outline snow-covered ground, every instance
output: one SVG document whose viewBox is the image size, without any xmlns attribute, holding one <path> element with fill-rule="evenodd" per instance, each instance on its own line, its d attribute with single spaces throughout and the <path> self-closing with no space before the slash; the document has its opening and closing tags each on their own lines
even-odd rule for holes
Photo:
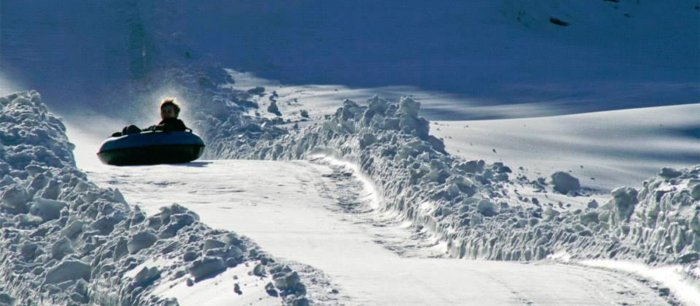
<svg viewBox="0 0 700 306">
<path fill-rule="evenodd" d="M 253 239 L 265 250 L 285 259 L 310 265 L 325 274 L 338 292 L 311 292 L 310 296 L 323 303 L 361 305 L 453 305 L 460 304 L 519 305 L 524 303 L 568 305 L 633 304 L 669 304 L 665 289 L 675 296 L 677 291 L 692 288 L 658 282 L 653 279 L 626 273 L 548 261 L 527 264 L 511 262 L 460 260 L 446 258 L 444 245 L 413 231 L 396 216 L 374 209 L 382 199 L 362 177 L 345 163 L 326 158 L 307 161 L 204 160 L 187 165 L 140 167 L 110 167 L 97 163 L 93 156 L 98 140 L 69 129 L 69 134 L 76 143 L 77 162 L 88 174 L 89 178 L 104 187 L 118 188 L 132 205 L 138 205 L 149 214 L 158 212 L 160 208 L 176 202 L 198 213 L 202 221 L 216 228 L 234 230 Z M 189 299 L 195 301 L 198 297 L 228 291 L 230 287 L 223 285 L 189 292 Z M 181 305 L 189 305 L 180 293 Z M 318 277 L 318 274 L 302 275 L 307 278 Z M 220 281 L 225 282 L 226 276 L 219 276 Z"/>
<path fill-rule="evenodd" d="M 694 284 L 683 282 L 670 282 L 632 271 L 615 271 L 547 261 L 528 264 L 510 262 L 446 259 L 444 245 L 416 233 L 395 216 L 375 209 L 381 199 L 356 171 L 345 163 L 326 158 L 309 161 L 202 160 L 188 165 L 141 167 L 109 167 L 95 162 L 93 155 L 97 143 L 73 131 L 79 164 L 93 181 L 104 187 L 118 188 L 129 203 L 140 206 L 147 214 L 157 213 L 161 207 L 176 202 L 198 213 L 202 221 L 216 228 L 234 230 L 251 238 L 267 251 L 285 259 L 310 265 L 326 274 L 338 292 L 312 292 L 311 297 L 326 303 L 360 305 L 451 305 L 462 304 L 517 305 L 528 303 L 537 305 L 666 304 L 677 295 L 684 297 L 680 300 L 692 306 Z M 189 292 L 189 300 L 230 290 L 227 286 L 208 286 L 203 289 Z M 185 302 L 188 295 L 181 293 L 178 299 Z M 313 274 L 302 276 L 308 278 L 318 277 Z M 225 276 L 216 278 L 225 281 Z"/>
<path fill-rule="evenodd" d="M 535 118 L 494 120 L 449 121 L 434 121 L 431 129 L 434 135 L 444 139 L 448 152 L 470 159 L 481 158 L 491 162 L 499 161 L 511 165 L 524 167 L 531 176 L 548 176 L 556 171 L 569 171 L 581 180 L 583 186 L 608 191 L 616 187 L 625 185 L 637 186 L 645 179 L 659 172 L 664 167 L 680 168 L 700 164 L 700 103 L 677 106 L 669 106 Z"/>
<path fill-rule="evenodd" d="M 547 177 L 557 171 L 568 171 L 580 179 L 584 187 L 595 189 L 602 194 L 620 186 L 637 186 L 645 179 L 656 174 L 663 167 L 686 167 L 700 163 L 700 103 L 693 104 L 630 109 L 569 115 L 557 115 L 560 109 L 541 104 L 514 104 L 486 106 L 476 104 L 463 97 L 407 87 L 353 88 L 337 85 L 313 85 L 295 86 L 257 77 L 253 74 L 226 69 L 234 82 L 228 86 L 240 90 L 247 90 L 259 87 L 264 87 L 267 93 L 251 99 L 261 105 L 259 111 L 263 116 L 275 118 L 264 110 L 270 103 L 270 96 L 274 91 L 277 105 L 284 118 L 298 121 L 300 111 L 307 111 L 311 120 L 318 120 L 334 112 L 344 99 L 363 101 L 374 95 L 395 100 L 403 96 L 410 96 L 421 103 L 421 115 L 431 120 L 431 133 L 444 140 L 447 152 L 468 159 L 483 159 L 488 162 L 501 162 L 514 167 L 523 167 L 524 173 L 531 177 Z M 484 117 L 505 117 L 505 119 L 479 120 Z"/>
<path fill-rule="evenodd" d="M 675 293 L 696 286 L 691 283 L 681 286 L 671 283 L 656 284 L 639 276 L 584 267 L 543 262 L 533 264 L 481 261 L 467 261 L 433 257 L 446 254 L 446 246 L 425 233 L 418 232 L 401 218 L 374 208 L 384 200 L 367 195 L 366 185 L 349 182 L 348 170 L 337 169 L 337 162 L 329 165 L 306 161 L 279 162 L 247 161 L 203 161 L 188 165 L 115 168 L 98 164 L 93 154 L 103 135 L 95 135 L 90 127 L 83 129 L 73 122 L 69 122 L 69 138 L 78 145 L 76 152 L 78 166 L 87 171 L 91 179 L 106 187 L 119 187 L 129 203 L 139 205 L 149 214 L 157 213 L 161 207 L 177 202 L 197 212 L 205 223 L 216 228 L 233 230 L 250 237 L 266 251 L 288 260 L 310 265 L 318 271 L 304 276 L 309 284 L 323 272 L 340 293 L 327 292 L 325 287 L 309 287 L 310 297 L 330 303 L 384 304 L 396 301 L 402 304 L 442 301 L 447 305 L 467 300 L 493 304 L 546 303 L 550 301 L 566 301 L 570 303 L 619 303 L 642 304 L 648 301 L 667 303 L 678 298 L 691 305 L 693 295 Z M 190 289 L 189 299 L 196 300 L 199 296 L 231 290 L 226 279 L 228 273 Z M 176 283 L 163 283 L 157 291 L 164 297 L 176 295 L 186 303 L 186 296 Z M 670 128 L 688 132 L 678 137 L 692 137 L 692 118 L 686 118 Z M 624 125 L 636 122 L 619 118 L 640 116 L 618 112 L 620 134 L 636 129 Z M 580 292 L 547 287 L 553 284 L 580 284 L 572 288 L 586 288 Z M 692 114 L 694 105 L 677 107 L 685 109 L 677 114 Z M 548 120 L 536 118 L 507 120 L 509 124 L 518 124 L 522 120 Z M 616 284 L 610 287 L 591 287 L 597 283 Z M 586 115 L 589 121 L 595 121 L 599 113 Z M 435 133 L 446 122 L 431 127 Z M 541 282 L 523 282 L 524 274 L 528 280 L 537 279 Z M 537 149 L 546 152 L 551 148 L 544 145 Z M 255 298 L 258 291 L 253 291 L 249 297 Z M 253 278 L 249 284 L 255 286 L 257 281 Z M 564 122 L 556 117 L 549 120 Z M 652 147 L 660 150 L 664 145 Z"/>
<path fill-rule="evenodd" d="M 434 3 L 427 9 L 423 1 L 381 2 L 300 2 L 162 1 L 34 1 L 2 0 L 0 4 L 0 96 L 17 90 L 40 89 L 46 101 L 33 92 L 1 98 L 0 143 L 0 304 L 57 302 L 142 303 L 153 292 L 167 306 L 175 296 L 182 305 L 225 304 L 278 304 L 277 292 L 290 297 L 287 303 L 305 306 L 307 296 L 319 304 L 655 304 L 698 304 L 700 243 L 700 124 L 699 4 L 697 0 L 639 1 L 482 0 Z M 157 119 L 156 102 L 169 95 L 183 103 L 183 119 L 208 142 L 207 159 L 187 165 L 117 168 L 100 165 L 94 155 L 100 141 L 125 124 L 151 124 Z M 48 110 L 63 116 L 80 170 L 75 168 L 63 124 Z M 208 267 L 222 273 L 203 281 L 198 275 Z M 180 206 L 169 206 L 175 201 L 197 212 L 201 219 Z M 91 181 L 123 190 L 98 188 Z M 510 260 L 514 262 L 471 260 L 467 258 Z M 140 249 L 142 238 L 154 244 Z M 231 238 L 243 233 L 253 240 Z"/>
<path fill-rule="evenodd" d="M 216 228 L 234 230 L 253 239 L 264 249 L 283 258 L 308 264 L 325 272 L 338 287 L 339 303 L 354 305 L 514 305 L 531 304 L 538 305 L 667 304 L 667 300 L 647 284 L 630 275 L 579 266 L 544 262 L 529 264 L 506 262 L 461 260 L 425 257 L 419 253 L 436 252 L 440 245 L 415 252 L 409 257 L 399 256 L 416 240 L 404 240 L 404 245 L 390 242 L 400 235 L 409 236 L 411 231 L 395 221 L 379 225 L 370 221 L 385 219 L 371 211 L 367 190 L 354 190 L 342 181 L 357 179 L 336 173 L 343 170 L 308 161 L 272 161 L 221 160 L 217 161 L 201 161 L 188 165 L 118 168 L 102 166 L 86 170 L 89 177 L 99 185 L 119 189 L 131 204 L 138 205 L 149 214 L 157 212 L 160 207 L 177 202 L 198 213 L 202 221 Z M 364 213 L 346 213 L 341 208 L 353 201 L 365 202 Z M 389 242 L 395 252 L 381 245 Z M 335 198 L 340 194 L 349 195 L 341 199 Z M 360 183 L 353 188 L 363 188 Z M 220 290 L 229 290 L 225 285 Z"/>
<path fill-rule="evenodd" d="M 311 118 L 319 118 L 334 112 L 344 99 L 348 99 L 360 101 L 375 95 L 388 99 L 397 100 L 403 96 L 408 96 L 424 102 L 422 115 L 432 120 L 458 120 L 482 118 L 511 118 L 554 115 L 558 114 L 564 110 L 541 103 L 504 104 L 500 105 L 484 105 L 466 96 L 435 91 L 430 91 L 413 86 L 390 86 L 366 88 L 360 88 L 329 84 L 317 84 L 295 85 L 282 83 L 278 81 L 262 78 L 250 72 L 242 72 L 230 68 L 225 70 L 234 82 L 223 86 L 239 90 L 249 90 L 258 87 L 263 87 L 268 94 L 258 97 L 251 98 L 262 107 L 257 111 L 269 117 L 275 117 L 266 111 L 266 107 L 270 105 L 270 95 L 274 92 L 277 105 L 284 117 L 299 117 L 299 112 L 303 110 L 307 111 Z"/>
<path fill-rule="evenodd" d="M 223 303 L 236 302 L 301 305 L 308 305 L 305 282 L 299 280 L 298 274 L 304 267 L 297 265 L 293 268 L 279 262 L 248 239 L 229 231 L 215 230 L 199 221 L 197 214 L 177 205 L 162 206 L 158 213 L 147 216 L 138 208 L 128 205 L 119 190 L 99 188 L 76 167 L 73 153 L 74 145 L 68 142 L 65 127 L 59 118 L 48 111 L 37 92 L 31 91 L 0 97 L 0 143 L 0 228 L 2 232 L 0 254 L 0 305 L 160 305 L 177 305 L 176 295 L 152 295 L 153 291 L 185 293 L 196 283 L 199 293 L 207 292 L 206 288 L 226 286 L 228 292 L 215 298 Z M 226 282 L 208 280 L 220 274 L 229 277 Z"/>
</svg>

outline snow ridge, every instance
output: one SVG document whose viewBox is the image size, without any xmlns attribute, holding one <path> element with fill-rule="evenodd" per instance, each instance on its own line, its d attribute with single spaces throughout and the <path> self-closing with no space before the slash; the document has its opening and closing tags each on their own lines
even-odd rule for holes
<svg viewBox="0 0 700 306">
<path fill-rule="evenodd" d="M 357 163 L 380 189 L 385 200 L 383 209 L 396 211 L 419 228 L 426 228 L 448 243 L 450 256 L 499 260 L 538 260 L 560 251 L 568 251 L 582 258 L 614 258 L 641 259 L 649 263 L 696 262 L 700 244 L 700 232 L 697 227 L 698 197 L 692 198 L 700 167 L 681 171 L 667 170 L 674 173 L 672 178 L 665 172 L 647 182 L 642 189 L 619 188 L 612 192 L 612 200 L 605 205 L 570 211 L 557 209 L 553 204 L 517 200 L 517 188 L 527 186 L 544 191 L 545 182 L 528 180 L 520 176 L 512 178 L 512 170 L 501 163 L 488 164 L 479 160 L 466 161 L 446 154 L 442 141 L 430 135 L 428 121 L 418 116 L 420 104 L 409 98 L 403 98 L 397 104 L 374 96 L 365 107 L 347 99 L 333 116 L 303 128 L 283 129 L 264 117 L 258 124 L 248 121 L 235 127 L 227 126 L 208 131 L 207 135 L 216 156 L 228 158 L 283 159 L 307 158 L 318 153 L 331 154 Z"/>
<path fill-rule="evenodd" d="M 196 286 L 199 281 L 214 277 L 232 267 L 268 282 L 265 297 L 291 305 L 308 305 L 304 285 L 295 271 L 279 263 L 262 251 L 250 240 L 235 233 L 211 229 L 200 222 L 196 214 L 176 204 L 162 208 L 160 213 L 149 217 L 137 208 L 131 208 L 117 189 L 102 189 L 89 182 L 85 174 L 76 169 L 71 151 L 73 147 L 65 136 L 65 128 L 58 118 L 48 112 L 36 91 L 15 93 L 0 99 L 0 232 L 0 305 L 178 305 L 177 299 L 150 295 L 158 283 L 177 281 Z M 246 289 L 238 288 L 237 295 L 245 294 Z M 233 289 L 230 299 L 236 299 Z"/>
</svg>

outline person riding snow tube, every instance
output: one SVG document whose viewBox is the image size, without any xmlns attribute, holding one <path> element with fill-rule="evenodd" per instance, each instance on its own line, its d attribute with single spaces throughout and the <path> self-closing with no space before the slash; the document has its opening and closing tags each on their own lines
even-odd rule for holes
<svg viewBox="0 0 700 306">
<path fill-rule="evenodd" d="M 162 164 L 185 163 L 195 160 L 201 156 L 204 150 L 205 145 L 201 138 L 189 130 L 169 132 L 156 130 L 130 134 L 115 137 L 111 137 L 103 142 L 97 154 L 100 160 L 105 164 L 118 166 L 137 165 L 149 165 Z"/>
</svg>

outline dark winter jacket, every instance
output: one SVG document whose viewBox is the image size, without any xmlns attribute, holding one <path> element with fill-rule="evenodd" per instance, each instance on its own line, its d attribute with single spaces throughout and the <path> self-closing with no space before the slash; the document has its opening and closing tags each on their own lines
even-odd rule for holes
<svg viewBox="0 0 700 306">
<path fill-rule="evenodd" d="M 174 118 L 168 118 L 163 120 L 158 124 L 152 127 L 154 131 L 155 130 L 168 132 L 175 131 L 185 131 L 187 128 L 182 120 Z"/>
</svg>

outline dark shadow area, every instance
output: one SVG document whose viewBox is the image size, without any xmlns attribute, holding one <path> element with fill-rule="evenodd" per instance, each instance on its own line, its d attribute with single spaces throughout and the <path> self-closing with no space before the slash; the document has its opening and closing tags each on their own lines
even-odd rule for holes
<svg viewBox="0 0 700 306">
<path fill-rule="evenodd" d="M 697 102 L 700 95 L 700 74 L 697 15 L 690 1 L 620 3 L 618 9 L 601 1 L 534 5 L 526 1 L 439 1 L 428 4 L 418 0 L 396 1 L 208 1 L 174 0 L 165 2 L 108 0 L 97 3 L 73 0 L 59 2 L 46 0 L 30 1 L 4 0 L 0 12 L 0 69 L 27 87 L 39 90 L 53 109 L 69 113 L 91 108 L 99 112 L 138 108 L 127 92 L 128 84 L 141 84 L 147 90 L 153 70 L 201 64 L 217 64 L 288 84 L 339 84 L 360 88 L 400 85 L 414 86 L 426 90 L 453 93 L 480 100 L 480 105 L 539 103 L 555 106 L 562 103 L 572 112 Z M 567 28 L 551 24 L 550 17 L 564 15 L 571 23 Z M 622 17 L 623 11 L 636 10 L 633 18 Z"/>
<path fill-rule="evenodd" d="M 190 167 L 203 168 L 209 166 L 209 164 L 212 164 L 212 162 L 206 161 L 192 161 L 194 162 L 176 164 L 172 164 L 173 166 L 184 167 Z"/>
<path fill-rule="evenodd" d="M 695 125 L 697 126 L 693 126 L 671 129 L 673 130 L 679 134 L 685 137 L 697 139 L 700 139 L 700 125 Z M 700 123 L 700 115 L 698 118 L 698 122 Z M 700 155 L 700 152 L 697 153 Z"/>
</svg>

